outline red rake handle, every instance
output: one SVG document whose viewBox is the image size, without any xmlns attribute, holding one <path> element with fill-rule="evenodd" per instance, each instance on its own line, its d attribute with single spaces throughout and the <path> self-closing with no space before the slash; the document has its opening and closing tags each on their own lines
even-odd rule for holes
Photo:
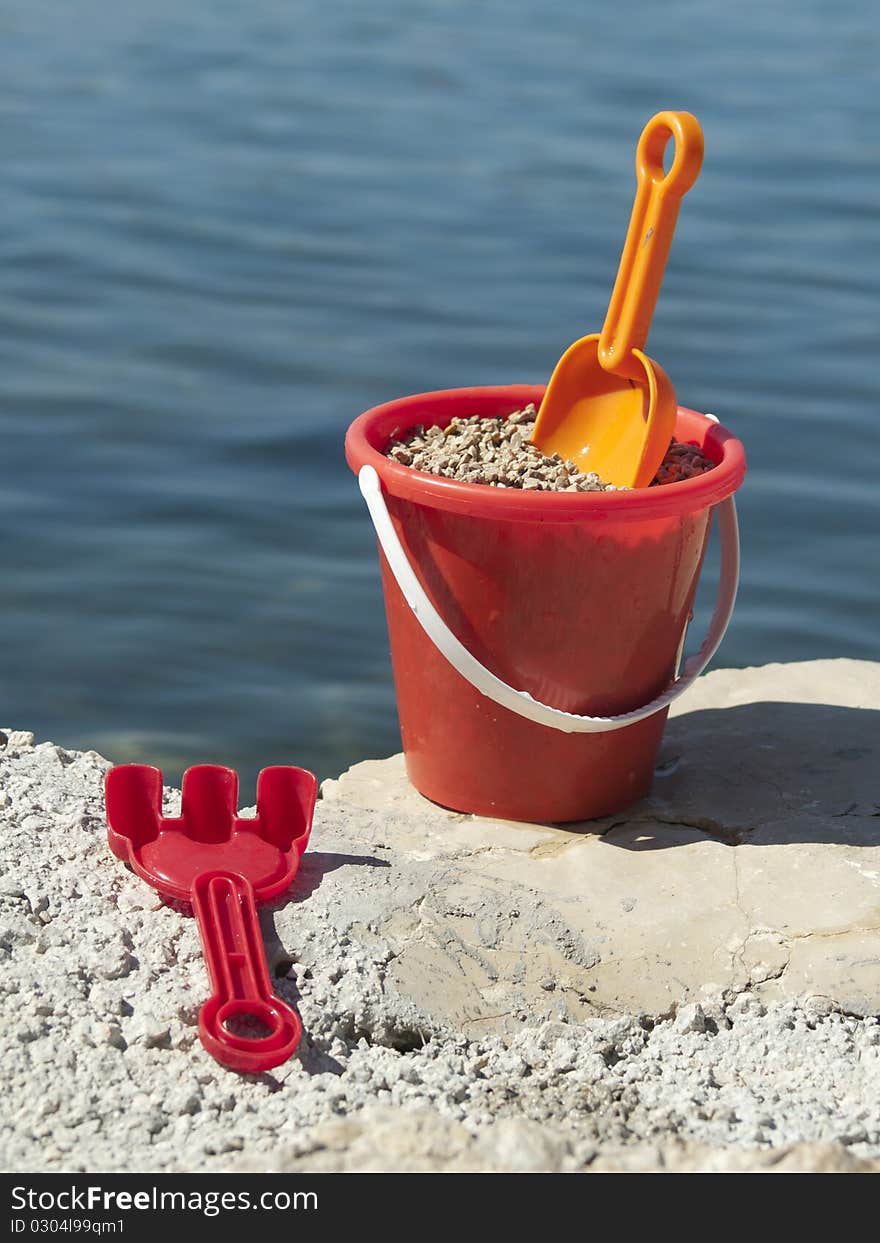
<svg viewBox="0 0 880 1243">
<path fill-rule="evenodd" d="M 252 884 L 238 873 L 210 870 L 197 875 L 192 886 L 192 901 L 200 932 L 213 993 L 199 1013 L 199 1030 L 203 1045 L 216 1060 L 233 1070 L 255 1073 L 263 1072 L 286 1061 L 297 1047 L 303 1028 L 296 1012 L 272 992 Z M 248 1019 L 267 1033 L 253 1038 L 232 1029 L 245 1033 Z"/>
</svg>

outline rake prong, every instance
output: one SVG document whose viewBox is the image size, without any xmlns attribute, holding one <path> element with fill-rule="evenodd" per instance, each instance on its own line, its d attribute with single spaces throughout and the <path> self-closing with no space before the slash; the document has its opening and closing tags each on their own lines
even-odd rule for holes
<svg viewBox="0 0 880 1243">
<path fill-rule="evenodd" d="M 226 841 L 231 837 L 237 808 L 238 790 L 238 777 L 235 771 L 224 766 L 204 764 L 192 767 L 184 773 L 182 785 L 182 819 L 185 833 L 191 840 L 207 843 L 216 843 Z"/>
<path fill-rule="evenodd" d="M 317 795 L 317 780 L 311 772 L 294 766 L 272 766 L 261 770 L 257 783 L 257 817 L 261 837 L 287 852 L 294 844 L 300 856 L 305 849 L 309 838 Z"/>
<path fill-rule="evenodd" d="M 108 825 L 108 840 L 112 851 L 119 858 L 128 860 L 131 850 L 136 850 L 159 835 L 162 801 L 162 774 L 160 770 L 149 765 L 129 764 L 115 766 L 107 774 L 105 780 L 105 800 Z"/>
</svg>

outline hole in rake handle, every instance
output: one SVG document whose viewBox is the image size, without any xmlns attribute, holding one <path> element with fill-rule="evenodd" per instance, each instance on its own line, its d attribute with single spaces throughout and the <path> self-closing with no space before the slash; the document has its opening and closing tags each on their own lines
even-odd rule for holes
<svg viewBox="0 0 880 1243">
<path fill-rule="evenodd" d="M 281 1018 L 269 1007 L 258 1001 L 232 1001 L 223 1006 L 218 1016 L 219 1024 L 227 1034 L 239 1040 L 261 1041 L 267 1039 L 282 1027 Z"/>
</svg>

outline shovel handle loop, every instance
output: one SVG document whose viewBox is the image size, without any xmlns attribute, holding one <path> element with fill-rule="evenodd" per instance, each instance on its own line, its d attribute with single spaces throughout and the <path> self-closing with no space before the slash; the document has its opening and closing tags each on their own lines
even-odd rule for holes
<svg viewBox="0 0 880 1243">
<path fill-rule="evenodd" d="M 657 114 L 648 122 L 639 140 L 636 153 L 637 191 L 617 275 L 599 341 L 598 358 L 603 369 L 638 379 L 643 371 L 632 359 L 633 350 L 644 350 L 664 273 L 682 198 L 695 182 L 701 168 L 703 156 L 703 135 L 698 120 L 688 112 L 665 111 Z M 675 155 L 668 173 L 663 169 L 663 152 L 670 137 L 675 141 Z"/>
<path fill-rule="evenodd" d="M 359 486 L 368 508 L 382 551 L 402 593 L 424 631 L 453 668 L 480 693 L 502 707 L 536 723 L 567 733 L 604 733 L 627 727 L 665 709 L 691 685 L 707 666 L 720 645 L 732 615 L 738 587 L 740 558 L 738 527 L 735 504 L 732 495 L 717 505 L 721 545 L 720 577 L 715 609 L 706 635 L 697 652 L 687 660 L 681 672 L 665 691 L 645 705 L 617 715 L 605 717 L 572 714 L 536 701 L 527 692 L 515 689 L 494 674 L 477 660 L 451 631 L 429 600 L 399 540 L 386 506 L 379 477 L 373 466 L 363 465 L 358 476 Z"/>
</svg>

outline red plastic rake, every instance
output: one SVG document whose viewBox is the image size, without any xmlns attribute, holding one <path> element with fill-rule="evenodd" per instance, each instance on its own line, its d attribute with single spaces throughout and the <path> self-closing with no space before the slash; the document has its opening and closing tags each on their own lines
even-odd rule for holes
<svg viewBox="0 0 880 1243">
<path fill-rule="evenodd" d="M 258 777 L 256 818 L 237 817 L 238 776 L 234 770 L 214 765 L 196 765 L 183 775 L 181 817 L 162 817 L 162 772 L 146 765 L 120 765 L 108 771 L 105 787 L 108 839 L 112 851 L 164 897 L 191 902 L 199 927 L 213 994 L 200 1010 L 199 1029 L 203 1045 L 221 1064 L 239 1071 L 262 1072 L 285 1061 L 295 1051 L 303 1029 L 298 1014 L 272 991 L 255 904 L 281 893 L 292 881 L 309 839 L 318 786 L 314 774 L 296 767 L 277 766 L 264 769 Z M 240 1033 L 249 1021 L 266 1034 L 252 1038 Z"/>
</svg>

